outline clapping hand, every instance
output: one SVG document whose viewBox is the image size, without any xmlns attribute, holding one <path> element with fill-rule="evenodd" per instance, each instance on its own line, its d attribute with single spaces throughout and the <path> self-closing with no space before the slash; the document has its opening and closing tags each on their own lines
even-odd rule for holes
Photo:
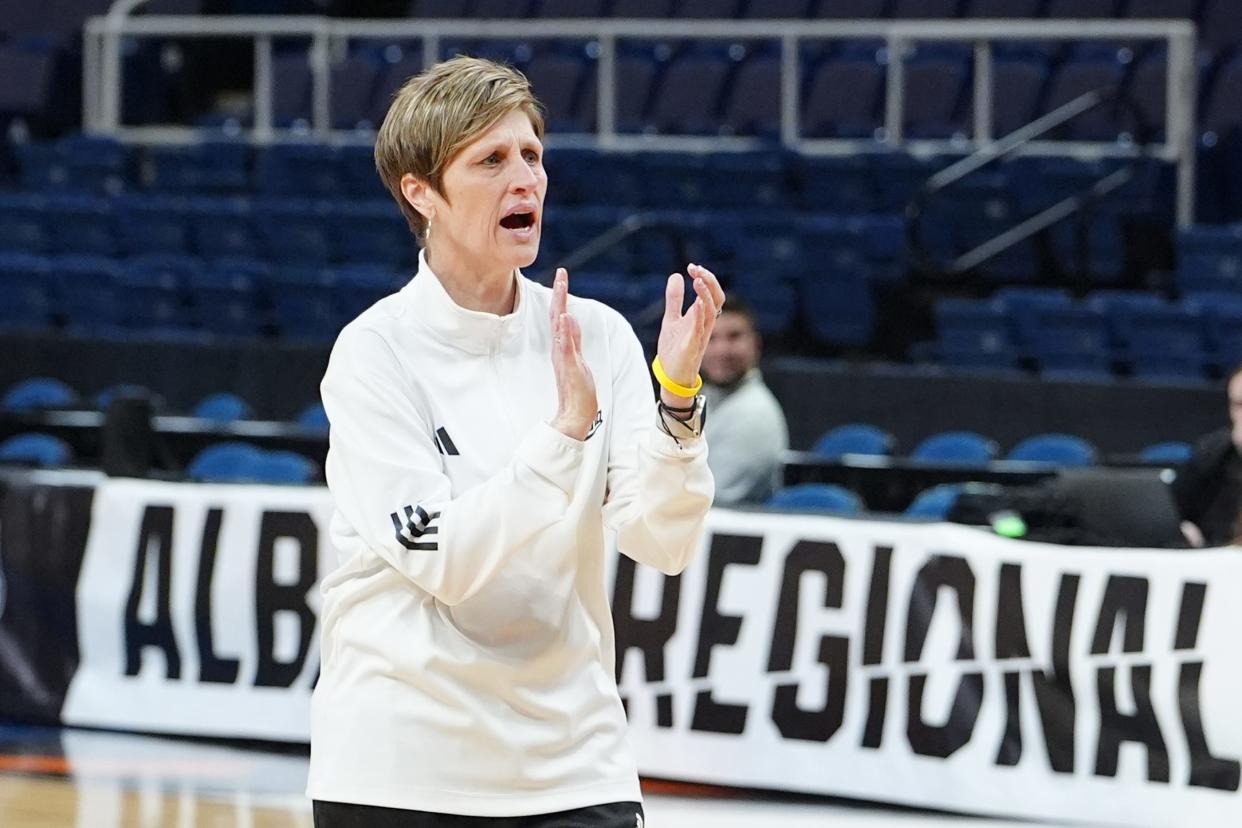
<svg viewBox="0 0 1242 828">
<path fill-rule="evenodd" d="M 554 280 L 549 318 L 553 342 L 551 354 L 558 392 L 558 412 L 550 425 L 572 439 L 585 440 L 599 410 L 593 377 L 582 355 L 581 328 L 577 321 L 567 310 L 568 288 L 568 274 L 564 268 L 558 268 Z"/>
<path fill-rule="evenodd" d="M 724 293 L 715 275 L 701 265 L 691 264 L 687 267 L 697 298 L 683 315 L 684 279 L 680 273 L 671 274 L 666 285 L 666 305 L 657 347 L 658 356 L 666 374 L 673 382 L 686 387 L 694 387 L 701 363 L 716 320 L 724 305 Z M 685 408 L 689 403 L 689 398 L 677 395 L 662 387 L 661 396 L 666 405 Z"/>
</svg>

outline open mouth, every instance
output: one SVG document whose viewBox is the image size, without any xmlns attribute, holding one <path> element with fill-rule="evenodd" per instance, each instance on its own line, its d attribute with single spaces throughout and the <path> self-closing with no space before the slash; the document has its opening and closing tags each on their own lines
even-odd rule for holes
<svg viewBox="0 0 1242 828">
<path fill-rule="evenodd" d="M 512 230 L 519 230 L 532 227 L 535 221 L 535 216 L 533 212 L 519 212 L 508 215 L 501 219 L 500 224 L 504 228 Z"/>
</svg>

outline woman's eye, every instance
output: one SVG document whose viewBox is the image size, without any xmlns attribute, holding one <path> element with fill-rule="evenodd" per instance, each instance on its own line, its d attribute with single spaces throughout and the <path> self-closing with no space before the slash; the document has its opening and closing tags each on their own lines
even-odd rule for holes
<svg viewBox="0 0 1242 828">
<path fill-rule="evenodd" d="M 499 162 L 500 159 L 498 153 L 493 153 L 486 158 L 485 158 L 483 163 L 486 164 L 491 165 Z"/>
<path fill-rule="evenodd" d="M 533 164 L 539 162 L 539 157 L 537 153 L 533 151 L 527 151 L 524 153 L 524 157 L 527 163 Z"/>
</svg>

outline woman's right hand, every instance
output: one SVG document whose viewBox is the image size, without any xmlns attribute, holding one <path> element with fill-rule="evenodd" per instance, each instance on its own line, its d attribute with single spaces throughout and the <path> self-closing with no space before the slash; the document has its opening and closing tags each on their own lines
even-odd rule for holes
<svg viewBox="0 0 1242 828">
<path fill-rule="evenodd" d="M 567 311 L 568 289 L 568 274 L 564 268 L 558 268 L 555 275 L 550 313 L 550 322 L 552 337 L 552 360 L 558 391 L 558 410 L 551 424 L 553 428 L 576 440 L 585 440 L 599 411 L 593 377 L 581 352 L 581 329 L 576 319 Z"/>
</svg>

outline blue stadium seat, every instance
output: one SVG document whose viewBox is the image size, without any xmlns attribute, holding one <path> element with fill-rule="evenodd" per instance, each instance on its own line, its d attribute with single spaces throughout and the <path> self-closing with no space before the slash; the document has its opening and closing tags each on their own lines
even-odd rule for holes
<svg viewBox="0 0 1242 828">
<path fill-rule="evenodd" d="M 389 46 L 383 53 L 384 64 L 379 70 L 370 105 L 368 120 L 378 127 L 382 122 L 397 90 L 411 77 L 418 74 L 424 68 L 420 42 L 406 42 Z"/>
<path fill-rule="evenodd" d="M 703 53 L 692 53 L 673 61 L 666 67 L 653 93 L 648 122 L 657 132 L 683 134 L 714 134 L 718 129 L 718 113 L 731 67 L 727 58 Z"/>
<path fill-rule="evenodd" d="M 896 439 L 886 431 L 868 424 L 854 423 L 833 428 L 818 438 L 812 447 L 811 452 L 826 459 L 836 460 L 848 454 L 858 455 L 891 456 L 896 446 Z"/>
<path fill-rule="evenodd" d="M 949 298 L 938 301 L 934 308 L 937 335 L 936 348 L 939 356 L 946 364 L 964 368 L 1011 368 L 1017 365 L 1019 355 L 1012 338 L 1011 320 L 998 303 L 979 300 Z"/>
<path fill-rule="evenodd" d="M 343 188 L 340 164 L 341 154 L 339 148 L 317 143 L 279 144 L 271 144 L 256 160 L 255 184 L 257 192 L 263 195 L 273 196 L 338 198 Z"/>
<path fill-rule="evenodd" d="M 181 195 L 201 193 L 234 193 L 246 190 L 249 186 L 248 163 L 250 149 L 246 142 L 227 140 L 210 140 L 187 146 L 153 147 L 147 151 L 146 156 L 151 174 L 149 185 L 154 190 Z"/>
<path fill-rule="evenodd" d="M 1200 225 L 1183 230 L 1178 237 L 1178 268 L 1176 278 L 1178 288 L 1184 292 L 1216 291 L 1242 293 L 1242 225 L 1214 227 Z"/>
<path fill-rule="evenodd" d="M 198 198 L 191 201 L 189 207 L 191 219 L 190 229 L 194 250 L 202 257 L 208 260 L 216 260 L 224 258 L 258 258 L 259 246 L 255 238 L 254 221 L 249 201 L 244 199 Z"/>
<path fill-rule="evenodd" d="M 225 442 L 211 445 L 197 453 L 186 468 L 186 475 L 189 479 L 200 482 L 237 483 L 242 482 L 254 482 L 262 453 L 261 449 L 246 443 L 236 442 Z"/>
<path fill-rule="evenodd" d="M 767 139 L 775 139 L 780 135 L 781 70 L 779 57 L 761 54 L 749 58 L 737 68 L 735 76 L 727 88 L 723 111 L 720 120 L 721 131 L 726 134 L 756 136 Z"/>
<path fill-rule="evenodd" d="M 44 214 L 46 201 L 43 197 L 22 193 L 8 193 L 0 192 L 0 250 L 9 253 L 20 253 L 41 254 L 49 251 L 51 244 L 45 225 Z"/>
<path fill-rule="evenodd" d="M 1200 130 L 1219 136 L 1225 136 L 1242 126 L 1242 114 L 1235 103 L 1242 98 L 1242 56 L 1238 56 L 1219 67 L 1200 108 L 1198 117 Z M 1235 18 L 1238 17 L 1235 10 L 1230 12 Z"/>
<path fill-rule="evenodd" d="M 42 328 L 50 324 L 53 305 L 53 286 L 46 258 L 32 255 L 0 252 L 0 328 Z"/>
<path fill-rule="evenodd" d="M 344 262 L 359 263 L 382 263 L 391 267 L 410 264 L 414 260 L 417 247 L 404 217 L 393 202 L 355 201 L 343 201 L 334 205 L 332 220 L 335 226 L 336 255 Z"/>
<path fill-rule="evenodd" d="M 788 332 L 795 319 L 797 304 L 796 288 L 788 281 L 762 273 L 742 272 L 732 278 L 728 289 L 743 298 L 753 313 L 757 329 L 765 337 L 778 337 Z"/>
<path fill-rule="evenodd" d="M 1072 306 L 1063 308 L 1039 308 L 1033 314 L 1035 328 L 1031 345 L 1042 372 L 1055 371 L 1094 372 L 1105 377 L 1111 370 L 1110 338 L 1105 320 L 1100 314 L 1085 307 Z"/>
<path fill-rule="evenodd" d="M 204 270 L 190 286 L 191 304 L 196 327 L 205 332 L 226 336 L 252 336 L 261 332 L 265 319 L 258 306 L 259 287 L 270 280 L 271 270 L 265 263 L 252 260 L 226 260 L 218 261 Z"/>
<path fill-rule="evenodd" d="M 273 125 L 280 128 L 299 127 L 309 127 L 312 119 L 311 104 L 312 74 L 306 51 L 286 53 L 277 53 L 272 59 L 272 113 Z"/>
<path fill-rule="evenodd" d="M 119 252 L 119 244 L 113 228 L 113 216 L 111 206 L 107 200 L 90 196 L 68 195 L 50 196 L 44 203 L 44 215 L 49 242 L 49 250 L 60 253 L 101 256 L 113 256 Z"/>
<path fill-rule="evenodd" d="M 278 450 L 261 452 L 250 469 L 255 482 L 269 484 L 308 484 L 314 481 L 318 474 L 316 463 L 295 452 Z"/>
<path fill-rule="evenodd" d="M 993 68 L 993 134 L 997 137 L 1003 137 L 1036 119 L 1040 102 L 1049 77 L 1049 68 L 1047 62 L 1038 58 L 997 59 Z"/>
<path fill-rule="evenodd" d="M 802 134 L 807 137 L 871 138 L 880 125 L 879 103 L 884 81 L 884 69 L 874 59 L 847 58 L 839 60 L 826 60 L 818 65 L 811 76 L 801 118 Z"/>
<path fill-rule="evenodd" d="M 1108 286 L 1120 284 L 1124 277 L 1126 247 L 1120 217 L 1097 211 L 1086 222 L 1085 228 L 1080 227 L 1076 220 L 1062 221 L 1052 227 L 1050 232 L 1053 250 L 1063 270 L 1071 274 L 1078 274 L 1081 268 L 1079 234 L 1086 230 L 1087 276 L 1091 284 L 1098 286 Z"/>
<path fill-rule="evenodd" d="M 1096 464 L 1097 450 L 1088 442 L 1076 436 L 1066 434 L 1050 433 L 1028 437 L 1014 446 L 1006 456 L 1006 460 L 1050 464 L 1061 466 L 1088 466 Z"/>
<path fill-rule="evenodd" d="M 9 438 L 0 443 L 0 464 L 16 464 L 46 467 L 66 466 L 72 462 L 73 454 L 69 445 L 64 441 L 51 435 L 40 433 L 22 433 Z"/>
<path fill-rule="evenodd" d="M 800 309 L 803 324 L 816 341 L 831 346 L 861 348 L 870 342 L 875 332 L 876 308 L 871 284 L 865 272 L 857 269 L 845 269 L 830 273 L 811 273 L 799 283 Z"/>
<path fill-rule="evenodd" d="M 0 114 L 6 121 L 10 118 L 38 119 L 45 113 L 56 91 L 55 87 L 58 56 L 53 50 L 29 50 L 16 43 L 0 42 L 0 77 L 5 78 L 5 83 L 0 84 Z"/>
<path fill-rule="evenodd" d="M 192 250 L 185 202 L 180 199 L 143 195 L 121 197 L 114 201 L 115 224 L 120 246 L 128 255 L 153 253 L 162 254 L 183 254 Z"/>
<path fill-rule="evenodd" d="M 945 520 L 964 488 L 964 484 L 941 484 L 920 492 L 904 512 L 905 517 L 933 520 Z"/>
<path fill-rule="evenodd" d="M 1193 454 L 1193 448 L 1189 443 L 1178 441 L 1170 441 L 1145 446 L 1139 453 L 1140 459 L 1149 463 L 1161 463 L 1171 465 L 1179 465 L 1189 460 Z"/>
<path fill-rule="evenodd" d="M 618 81 L 615 96 L 615 123 L 619 132 L 638 132 L 643 127 L 657 73 L 657 58 L 645 52 L 623 53 L 617 57 L 616 77 Z M 582 116 L 590 119 L 589 123 L 593 129 L 595 121 L 594 114 L 597 107 L 597 85 L 591 78 L 583 86 L 578 109 Z"/>
<path fill-rule="evenodd" d="M 832 484 L 820 483 L 807 483 L 781 489 L 772 495 L 765 505 L 769 508 L 776 509 L 839 515 L 856 515 L 865 511 L 865 505 L 858 495 L 846 488 Z"/>
<path fill-rule="evenodd" d="M 531 84 L 533 90 L 545 107 L 549 130 L 555 132 L 586 132 L 594 121 L 594 113 L 581 111 L 577 106 L 585 80 L 589 74 L 585 60 L 578 56 L 561 52 L 548 52 L 533 56 L 523 70 Z"/>
<path fill-rule="evenodd" d="M 198 402 L 191 411 L 191 416 L 220 423 L 226 423 L 242 420 L 253 419 L 254 412 L 249 404 L 242 398 L 234 394 L 226 392 L 220 392 L 209 395 Z"/>
<path fill-rule="evenodd" d="M 967 59 L 946 56 L 916 57 L 907 60 L 905 80 L 906 105 L 905 110 L 905 129 L 909 138 L 934 138 L 945 139 L 970 133 L 970 127 L 960 113 L 969 71 Z"/>
<path fill-rule="evenodd" d="M 328 203 L 295 200 L 256 202 L 255 209 L 259 236 L 266 259 L 274 263 L 301 265 L 322 265 L 334 258 L 334 226 Z"/>
<path fill-rule="evenodd" d="M 307 429 L 323 431 L 327 431 L 330 426 L 326 411 L 321 402 L 315 402 L 304 408 L 297 416 L 296 420 L 297 424 Z"/>
<path fill-rule="evenodd" d="M 76 133 L 52 143 L 37 142 L 16 144 L 15 149 L 19 161 L 21 185 L 28 190 L 38 192 L 113 194 L 125 189 L 128 175 L 129 150 L 115 139 Z"/>
<path fill-rule="evenodd" d="M 56 379 L 47 377 L 36 377 L 20 381 L 9 387 L 0 400 L 0 410 L 19 412 L 77 407 L 79 400 L 78 394 L 68 385 Z"/>
<path fill-rule="evenodd" d="M 1066 62 L 1052 75 L 1043 110 L 1049 112 L 1088 92 L 1119 88 L 1125 78 L 1127 67 L 1118 60 L 1084 59 Z M 1074 119 L 1063 128 L 1065 137 L 1080 140 L 1115 140 L 1120 131 L 1117 118 L 1117 107 L 1110 105 L 1105 105 Z M 1075 6 L 1080 0 L 1071 0 Z"/>
<path fill-rule="evenodd" d="M 799 204 L 803 209 L 827 213 L 868 213 L 878 208 L 878 198 L 873 183 L 871 167 L 866 158 L 858 155 L 823 157 L 805 156 L 797 158 L 792 177 L 798 189 Z"/>
<path fill-rule="evenodd" d="M 910 454 L 910 459 L 919 462 L 962 465 L 983 466 L 995 459 L 999 452 L 999 448 L 995 441 L 976 433 L 967 431 L 952 431 L 929 436 L 917 445 Z"/>
<path fill-rule="evenodd" d="M 329 76 L 331 123 L 335 129 L 378 128 L 379 124 L 371 120 L 371 103 L 378 80 L 380 68 L 375 60 L 365 54 L 350 54 L 331 66 Z"/>
<path fill-rule="evenodd" d="M 49 260 L 50 271 L 59 297 L 58 311 L 64 318 L 67 329 L 75 333 L 108 335 L 121 331 L 122 310 L 117 293 L 118 270 L 115 261 L 107 258 L 88 256 L 65 256 Z"/>
</svg>

